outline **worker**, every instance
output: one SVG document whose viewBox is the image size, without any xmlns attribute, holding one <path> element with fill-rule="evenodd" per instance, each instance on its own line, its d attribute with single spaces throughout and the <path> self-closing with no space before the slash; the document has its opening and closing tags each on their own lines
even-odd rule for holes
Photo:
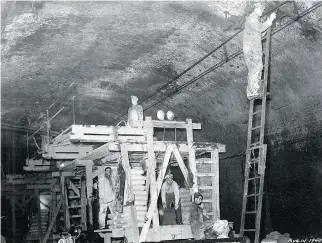
<svg viewBox="0 0 322 243">
<path fill-rule="evenodd" d="M 263 23 L 261 23 L 260 18 L 262 15 L 264 10 L 263 6 L 259 3 L 255 3 L 255 7 L 252 13 L 246 18 L 245 27 L 243 34 L 243 51 L 246 64 L 248 71 L 248 77 L 247 96 L 249 100 L 263 96 L 262 92 L 263 88 L 261 79 L 263 67 L 263 63 L 262 59 L 263 55 L 262 44 L 262 32 L 271 26 L 273 22 L 276 17 L 276 12 L 272 13 L 268 19 Z"/>
<path fill-rule="evenodd" d="M 161 189 L 161 197 L 163 208 L 163 220 L 162 224 L 167 225 L 182 224 L 181 206 L 180 201 L 180 196 L 179 187 L 177 183 L 173 180 L 173 174 L 169 174 L 165 176 L 165 181 L 162 186 Z"/>
<path fill-rule="evenodd" d="M 206 211 L 206 210 L 203 209 L 201 205 L 202 205 L 203 197 L 201 193 L 197 192 L 195 192 L 193 196 L 193 202 L 190 207 L 190 215 L 189 220 L 192 233 L 195 240 L 205 239 L 205 235 L 204 231 L 210 226 L 213 225 L 214 222 L 208 218 Z"/>
<path fill-rule="evenodd" d="M 129 108 L 128 113 L 128 120 L 127 125 L 133 127 L 138 127 L 136 126 L 142 127 L 143 117 L 143 110 L 142 106 L 138 105 L 138 98 L 135 96 L 131 96 L 131 98 L 132 106 Z"/>
<path fill-rule="evenodd" d="M 112 171 L 111 167 L 107 167 L 106 166 L 104 175 L 100 178 L 99 179 L 99 201 L 100 205 L 99 216 L 99 224 L 100 228 L 107 228 L 107 220 L 109 219 L 108 214 L 110 214 L 114 212 L 115 199 L 115 194 L 114 185 L 112 177 Z"/>
</svg>

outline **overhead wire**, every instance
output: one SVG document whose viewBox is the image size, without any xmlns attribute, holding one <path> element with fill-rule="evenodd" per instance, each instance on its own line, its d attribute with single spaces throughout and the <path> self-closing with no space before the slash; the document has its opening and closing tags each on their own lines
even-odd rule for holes
<svg viewBox="0 0 322 243">
<path fill-rule="evenodd" d="M 158 88 L 155 92 L 150 95 L 146 97 L 141 101 L 140 100 L 139 104 L 142 104 L 156 95 L 171 84 L 173 83 L 180 78 L 189 71 L 200 63 L 207 58 L 226 44 L 234 38 L 239 34 L 241 33 L 243 29 L 240 29 L 234 34 L 228 38 L 223 42 L 207 54 L 198 60 L 193 64 L 187 68 L 179 74 L 173 79 L 172 79 L 165 84 Z M 275 7 L 274 8 L 267 11 L 262 15 L 265 16 L 270 13 L 276 10 L 287 3 L 292 2 L 290 1 L 286 1 L 279 4 Z M 118 120 L 127 114 L 128 113 L 124 113 L 116 119 L 114 120 Z M 243 22 L 238 26 L 242 26 L 244 24 L 245 20 L 243 20 Z"/>
<path fill-rule="evenodd" d="M 175 90 L 171 92 L 167 95 L 146 108 L 143 110 L 147 110 L 158 104 L 162 102 L 171 96 L 177 93 L 189 85 L 195 82 L 206 75 L 213 71 L 222 66 L 226 63 L 240 55 L 244 51 L 240 50 L 239 50 L 220 62 L 211 67 L 197 76 L 193 78 L 189 81 L 181 85 Z M 273 35 L 281 31 L 298 20 L 310 13 L 316 9 L 322 6 L 322 2 L 320 2 L 311 7 L 299 14 L 298 18 L 295 20 L 291 20 L 286 23 L 272 32 L 272 36 Z M 263 37 L 264 40 L 267 37 Z"/>
</svg>

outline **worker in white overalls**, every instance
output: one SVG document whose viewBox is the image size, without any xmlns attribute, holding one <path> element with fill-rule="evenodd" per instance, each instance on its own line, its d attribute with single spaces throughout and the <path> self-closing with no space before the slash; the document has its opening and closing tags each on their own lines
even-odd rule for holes
<svg viewBox="0 0 322 243">
<path fill-rule="evenodd" d="M 113 185 L 112 170 L 110 167 L 106 167 L 104 175 L 99 178 L 99 200 L 100 204 L 99 217 L 99 227 L 102 228 L 107 228 L 107 220 L 109 219 L 108 214 L 112 213 L 114 212 L 115 200 L 115 191 Z"/>
<path fill-rule="evenodd" d="M 162 224 L 165 225 L 169 225 L 182 224 L 182 217 L 181 212 L 179 185 L 173 180 L 173 174 L 169 174 L 165 176 L 165 181 L 162 186 L 161 191 L 161 196 L 163 208 L 162 214 L 163 214 L 162 220 Z"/>
</svg>

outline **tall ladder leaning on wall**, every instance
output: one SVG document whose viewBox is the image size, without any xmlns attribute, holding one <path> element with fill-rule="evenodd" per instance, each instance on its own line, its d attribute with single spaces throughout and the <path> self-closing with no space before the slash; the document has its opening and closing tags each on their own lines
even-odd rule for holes
<svg viewBox="0 0 322 243">
<path fill-rule="evenodd" d="M 240 235 L 242 236 L 246 235 L 250 238 L 252 242 L 257 243 L 259 242 L 261 219 L 261 214 L 263 197 L 263 193 L 265 170 L 267 145 L 264 142 L 265 114 L 266 109 L 267 87 L 269 69 L 271 38 L 271 27 L 269 27 L 266 32 L 265 57 L 264 63 L 263 96 L 250 101 L 248 132 L 247 143 L 244 187 L 242 213 L 241 218 Z"/>
</svg>

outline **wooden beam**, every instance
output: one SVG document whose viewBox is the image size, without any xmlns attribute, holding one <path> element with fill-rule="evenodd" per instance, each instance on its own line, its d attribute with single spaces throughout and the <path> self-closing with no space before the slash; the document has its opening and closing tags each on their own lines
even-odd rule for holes
<svg viewBox="0 0 322 243">
<path fill-rule="evenodd" d="M 219 178 L 219 151 L 220 150 L 216 149 L 211 152 L 211 160 L 215 161 L 213 162 L 215 163 L 211 164 L 211 170 L 213 171 L 214 175 L 212 182 L 214 187 L 213 191 L 212 192 L 212 200 L 213 198 L 212 205 L 212 210 L 214 214 L 213 219 L 213 220 L 217 220 L 220 219 L 220 205 Z"/>
<path fill-rule="evenodd" d="M 82 230 L 86 231 L 87 229 L 87 221 L 86 208 L 87 204 L 86 191 L 86 184 L 83 179 L 82 181 L 81 179 L 81 211 L 82 219 L 81 217 L 82 223 Z"/>
<path fill-rule="evenodd" d="M 151 200 L 149 208 L 147 213 L 146 216 L 147 219 L 141 231 L 139 242 L 144 242 L 146 239 L 147 233 L 148 233 L 152 218 L 154 214 L 157 205 L 158 197 L 160 193 L 162 185 L 163 180 L 168 166 L 171 155 L 174 149 L 174 145 L 168 145 L 168 148 L 165 154 L 163 163 L 161 168 L 163 169 L 159 172 L 159 173 L 157 181 L 157 191 L 153 191 L 155 192 L 151 195 Z"/>
<path fill-rule="evenodd" d="M 198 190 L 197 180 L 196 173 L 197 172 L 195 160 L 195 151 L 193 147 L 193 134 L 192 121 L 191 119 L 187 119 L 187 125 L 186 130 L 187 136 L 187 140 L 189 151 L 189 166 L 193 176 L 193 181 L 192 192 L 197 192 Z M 189 182 L 188 183 L 189 185 Z"/>
<path fill-rule="evenodd" d="M 187 183 L 189 183 L 188 180 L 188 171 L 180 154 L 179 151 L 176 146 L 175 146 L 173 150 L 173 152 L 180 168 L 180 170 L 181 170 L 185 180 L 186 180 Z"/>
<path fill-rule="evenodd" d="M 171 128 L 182 129 L 186 129 L 187 125 L 187 123 L 182 121 L 166 121 L 152 120 L 152 124 L 153 128 Z M 201 124 L 199 123 L 192 123 L 192 129 L 200 130 L 201 128 Z M 146 128 L 148 125 L 146 122 L 145 124 Z M 147 116 L 146 119 L 147 121 Z"/>
<path fill-rule="evenodd" d="M 225 152 L 225 145 L 218 143 L 202 143 L 198 142 L 198 143 L 194 142 L 192 146 L 196 151 L 207 151 L 211 152 L 213 149 L 218 148 L 220 153 L 221 152 Z M 148 145 L 145 143 L 128 143 L 128 151 L 131 152 L 147 152 L 148 150 Z M 155 152 L 165 152 L 168 144 L 172 144 L 175 142 L 171 141 L 154 141 L 153 143 L 153 147 Z M 117 142 L 113 142 L 108 144 L 107 149 L 111 152 L 116 152 L 120 151 L 120 144 Z M 187 143 L 176 143 L 177 146 L 180 152 L 184 152 L 188 153 L 189 151 L 189 147 Z"/>
<path fill-rule="evenodd" d="M 149 175 L 150 195 L 154 195 L 157 191 L 157 184 L 155 176 L 156 163 L 155 159 L 155 155 L 153 143 L 153 139 L 154 131 L 151 117 L 146 117 L 145 119 L 146 131 L 147 151 L 148 159 L 148 173 Z M 157 208 L 155 208 L 153 214 L 153 227 L 155 239 L 156 242 L 160 241 L 159 238 L 160 238 L 159 231 L 159 219 L 158 212 Z"/>
<path fill-rule="evenodd" d="M 47 243 L 50 233 L 51 232 L 54 225 L 56 221 L 56 218 L 61 207 L 63 202 L 63 198 L 61 198 L 53 214 L 53 216 L 50 223 L 45 235 L 44 239 L 43 237 L 42 243 Z"/>
<path fill-rule="evenodd" d="M 75 173 L 73 172 L 64 171 L 62 172 L 52 172 L 52 176 L 55 177 L 71 177 L 75 176 Z"/>
<path fill-rule="evenodd" d="M 131 169 L 130 167 L 128 153 L 127 148 L 127 144 L 121 144 L 121 150 L 122 160 L 124 168 L 126 175 L 126 184 L 128 185 L 127 190 L 127 191 L 132 193 L 133 194 L 132 182 L 131 177 Z M 130 206 L 131 212 L 132 227 L 133 233 L 134 243 L 138 243 L 139 241 L 139 231 L 138 227 L 137 216 L 136 212 L 135 207 L 132 203 Z M 127 198 L 124 198 L 124 200 L 127 200 Z"/>
</svg>

